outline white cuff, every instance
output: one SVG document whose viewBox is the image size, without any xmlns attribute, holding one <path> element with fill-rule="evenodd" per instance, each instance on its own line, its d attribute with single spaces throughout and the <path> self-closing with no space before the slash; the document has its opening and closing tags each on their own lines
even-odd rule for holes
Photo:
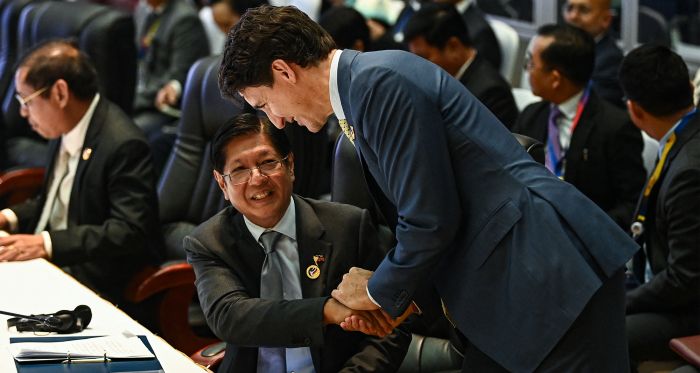
<svg viewBox="0 0 700 373">
<path fill-rule="evenodd" d="M 374 299 L 371 295 L 369 291 L 368 287 L 366 287 L 366 290 L 368 297 L 372 303 L 373 303 L 377 306 L 381 308 L 381 305 L 376 301 Z"/>
<path fill-rule="evenodd" d="M 40 234 L 42 235 L 44 242 L 44 248 L 47 254 L 47 259 L 51 259 L 52 257 L 52 242 L 48 231 L 42 231 Z"/>
<path fill-rule="evenodd" d="M 11 233 L 16 232 L 18 229 L 18 219 L 15 213 L 10 209 L 2 209 L 4 210 L 0 210 L 0 214 L 4 215 L 4 216 L 8 222 L 8 231 Z"/>
<path fill-rule="evenodd" d="M 177 97 L 180 98 L 182 93 L 182 84 L 177 80 L 172 80 L 168 82 L 168 85 L 175 90 Z"/>
</svg>

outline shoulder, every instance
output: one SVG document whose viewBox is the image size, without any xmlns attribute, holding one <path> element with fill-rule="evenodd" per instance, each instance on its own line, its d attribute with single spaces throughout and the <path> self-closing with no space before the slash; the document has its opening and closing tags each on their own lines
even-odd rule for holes
<svg viewBox="0 0 700 373">
<path fill-rule="evenodd" d="M 297 197 L 294 202 L 298 204 L 297 209 L 306 213 L 310 211 L 314 213 L 321 221 L 325 223 L 330 221 L 334 222 L 338 222 L 355 220 L 359 221 L 367 211 L 351 205 L 328 201 L 324 201 L 298 196 Z"/>
<path fill-rule="evenodd" d="M 237 232 L 239 232 L 239 226 L 235 221 L 237 214 L 236 210 L 230 206 L 225 208 L 192 230 L 192 231 L 187 237 L 197 240 L 205 246 L 211 246 L 211 243 L 220 242 L 223 235 L 231 233 L 235 237 Z"/>
<path fill-rule="evenodd" d="M 122 109 L 104 97 L 101 97 L 92 119 L 93 123 L 100 126 L 100 130 L 99 137 L 102 144 L 109 144 L 117 148 L 126 143 L 136 143 L 148 145 L 144 134 L 134 123 Z"/>
</svg>

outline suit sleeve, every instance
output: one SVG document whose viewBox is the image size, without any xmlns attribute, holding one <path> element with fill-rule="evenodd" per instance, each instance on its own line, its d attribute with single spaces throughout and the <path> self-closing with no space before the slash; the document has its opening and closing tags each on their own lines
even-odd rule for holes
<svg viewBox="0 0 700 373">
<path fill-rule="evenodd" d="M 646 178 L 646 171 L 644 167 L 642 156 L 643 144 L 641 133 L 628 119 L 624 124 L 615 133 L 607 145 L 607 152 L 606 159 L 611 162 L 609 169 L 611 173 L 610 177 L 614 201 L 613 205 L 606 213 L 625 230 L 631 223 L 638 198 Z"/>
<path fill-rule="evenodd" d="M 187 253 L 188 261 L 193 267 L 200 301 L 209 326 L 218 337 L 225 341 L 239 346 L 252 347 L 264 346 L 273 347 L 296 347 L 319 346 L 324 345 L 323 325 L 322 321 L 324 305 L 328 297 L 322 297 L 294 300 L 271 300 L 252 297 L 235 270 L 207 248 L 200 240 L 191 235 L 184 238 L 184 246 Z"/>
<path fill-rule="evenodd" d="M 698 291 L 700 287 L 700 215 L 700 168 L 686 170 L 671 180 L 666 195 L 667 200 L 660 208 L 665 209 L 668 226 L 666 240 L 669 250 L 667 259 L 668 267 L 654 275 L 650 281 L 627 293 L 627 312 L 632 313 L 669 310 L 700 301 Z"/>
<path fill-rule="evenodd" d="M 53 249 L 53 262 L 60 266 L 65 266 L 83 262 L 96 258 L 102 259 L 114 257 L 139 256 L 148 250 L 149 238 L 157 217 L 157 204 L 155 192 L 155 177 L 149 147 L 145 141 L 133 140 L 124 143 L 109 156 L 107 164 L 103 165 L 106 171 L 106 180 L 87 180 L 82 193 L 90 193 L 90 182 L 97 182 L 93 187 L 106 188 L 107 192 L 103 194 L 107 200 L 108 217 L 100 224 L 82 224 L 70 226 L 64 230 L 50 231 Z M 85 196 L 79 198 L 91 198 Z"/>
<path fill-rule="evenodd" d="M 34 233 L 34 228 L 30 225 L 38 219 L 37 214 L 40 213 L 40 205 L 41 196 L 36 197 L 9 208 L 14 212 L 18 219 L 18 232 L 23 233 Z"/>
<path fill-rule="evenodd" d="M 364 336 L 359 345 L 359 351 L 346 362 L 341 372 L 382 372 L 395 371 L 402 363 L 411 340 L 411 336 L 403 325 L 395 329 L 393 333 L 384 338 L 379 338 L 368 336 Z M 367 210 L 363 210 L 359 233 L 359 249 L 360 267 L 371 270 L 375 268 L 384 256 L 383 248 L 380 248 L 375 227 L 371 224 L 371 218 Z"/>
<path fill-rule="evenodd" d="M 359 132 L 370 148 L 362 150 L 366 158 L 376 158 L 379 169 L 371 172 L 378 172 L 387 185 L 384 191 L 397 208 L 398 218 L 396 229 L 397 246 L 386 255 L 369 282 L 369 293 L 393 318 L 401 315 L 411 302 L 416 288 L 425 281 L 453 240 L 461 221 L 461 207 L 453 171 L 444 124 L 437 102 L 406 78 L 385 69 L 372 69 L 366 76 L 356 78 L 359 86 L 353 89 L 358 97 L 351 97 L 355 118 L 362 118 L 362 127 Z"/>
</svg>

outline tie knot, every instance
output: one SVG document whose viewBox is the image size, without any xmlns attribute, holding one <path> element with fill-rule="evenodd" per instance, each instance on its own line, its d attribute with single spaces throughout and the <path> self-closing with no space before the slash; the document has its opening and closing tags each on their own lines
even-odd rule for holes
<svg viewBox="0 0 700 373">
<path fill-rule="evenodd" d="M 550 121 L 553 121 L 559 118 L 562 114 L 562 113 L 557 105 L 551 105 L 550 112 Z"/>
<path fill-rule="evenodd" d="M 265 254 L 269 254 L 275 250 L 275 245 L 281 236 L 281 233 L 274 231 L 267 231 L 262 234 L 260 238 L 260 242 L 262 243 L 264 248 Z"/>
</svg>

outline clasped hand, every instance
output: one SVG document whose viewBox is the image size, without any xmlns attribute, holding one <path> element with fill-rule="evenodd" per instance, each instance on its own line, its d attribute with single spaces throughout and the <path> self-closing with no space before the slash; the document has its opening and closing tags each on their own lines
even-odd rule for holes
<svg viewBox="0 0 700 373">
<path fill-rule="evenodd" d="M 16 234 L 5 237 L 0 237 L 0 261 L 20 261 L 38 258 L 47 258 L 48 256 L 44 248 L 44 244 L 43 237 L 39 234 L 35 235 L 23 234 Z"/>
<path fill-rule="evenodd" d="M 346 331 L 358 331 L 370 335 L 384 337 L 389 334 L 410 315 L 415 311 L 412 305 L 401 316 L 395 319 L 370 300 L 367 291 L 367 283 L 374 272 L 355 267 L 352 267 L 349 272 L 345 274 L 340 284 L 331 294 L 333 298 L 327 304 L 332 302 L 334 306 L 341 307 L 332 322 L 338 324 Z"/>
</svg>

